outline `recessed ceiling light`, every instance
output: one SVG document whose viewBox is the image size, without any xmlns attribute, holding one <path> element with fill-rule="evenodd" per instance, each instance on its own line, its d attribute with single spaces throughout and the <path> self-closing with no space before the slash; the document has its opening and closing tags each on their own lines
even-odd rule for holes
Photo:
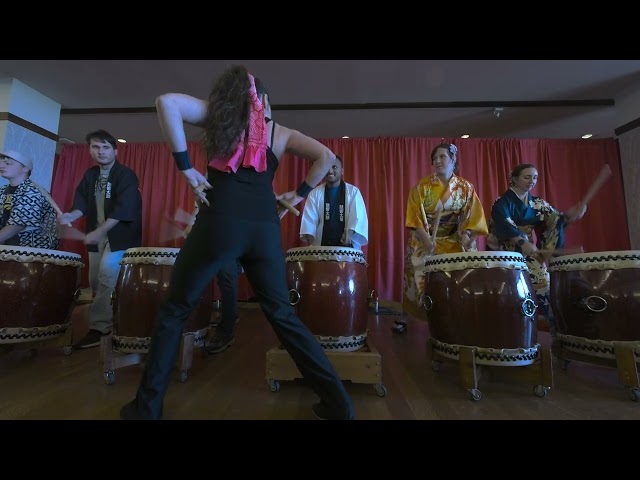
<svg viewBox="0 0 640 480">
<path fill-rule="evenodd" d="M 351 137 L 348 136 L 342 136 L 343 139 L 347 139 Z"/>
<path fill-rule="evenodd" d="M 471 137 L 470 136 L 469 134 L 465 134 L 460 137 L 464 139 Z"/>
<path fill-rule="evenodd" d="M 122 143 L 126 143 L 126 140 L 124 139 L 117 139 L 118 142 Z"/>
<path fill-rule="evenodd" d="M 592 134 L 586 134 L 584 135 L 580 138 L 586 139 L 590 138 L 594 135 Z"/>
</svg>

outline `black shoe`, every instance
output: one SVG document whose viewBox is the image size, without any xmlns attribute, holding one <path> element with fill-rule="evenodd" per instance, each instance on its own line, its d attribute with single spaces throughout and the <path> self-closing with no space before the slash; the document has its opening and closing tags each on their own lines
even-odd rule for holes
<svg viewBox="0 0 640 480">
<path fill-rule="evenodd" d="M 406 333 L 407 329 L 407 323 L 402 321 L 394 321 L 394 325 L 392 328 L 393 333 L 402 334 Z"/>
<path fill-rule="evenodd" d="M 111 333 L 104 333 L 94 329 L 90 329 L 84 338 L 79 341 L 73 345 L 73 348 L 78 349 L 89 348 L 94 347 L 100 345 L 101 339 L 104 335 L 108 335 Z"/>
<path fill-rule="evenodd" d="M 312 410 L 317 419 L 324 420 L 347 420 L 342 416 L 331 413 L 325 405 L 321 402 L 312 405 Z M 352 419 L 354 418 L 349 418 Z"/>
<path fill-rule="evenodd" d="M 225 350 L 235 342 L 235 336 L 233 333 L 227 334 L 223 333 L 217 328 L 212 339 L 207 344 L 204 348 L 207 353 L 212 354 L 223 352 Z"/>
<path fill-rule="evenodd" d="M 123 406 L 120 411 L 120 418 L 123 420 L 150 420 L 150 418 L 146 418 L 142 415 L 140 413 L 136 405 L 136 400 L 134 399 Z M 161 413 L 160 419 L 162 419 L 162 415 Z"/>
</svg>

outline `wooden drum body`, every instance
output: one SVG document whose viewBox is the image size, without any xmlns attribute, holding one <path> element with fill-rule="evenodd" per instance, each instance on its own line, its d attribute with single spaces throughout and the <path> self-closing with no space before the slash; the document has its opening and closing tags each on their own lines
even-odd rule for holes
<svg viewBox="0 0 640 480">
<path fill-rule="evenodd" d="M 535 294 L 529 272 L 523 256 L 517 252 L 495 251 L 483 251 L 436 255 L 426 260 L 425 290 L 423 300 L 434 349 L 444 356 L 458 360 L 459 346 L 477 346 L 476 363 L 483 364 L 511 366 L 530 365 L 535 359 L 538 351 Z"/>
<path fill-rule="evenodd" d="M 70 327 L 70 320 L 75 300 L 79 294 L 80 270 L 83 266 L 80 255 L 63 251 L 7 245 L 0 245 L 0 296 L 2 303 L 0 310 L 0 344 L 8 344 L 46 340 L 62 336 Z"/>
<path fill-rule="evenodd" d="M 145 353 L 148 349 L 151 335 L 156 316 L 166 297 L 173 266 L 179 251 L 179 248 L 143 247 L 126 249 L 121 262 L 121 267 L 113 297 L 113 349 L 123 353 Z M 199 303 L 185 323 L 184 334 L 195 334 L 195 346 L 201 346 L 206 338 L 213 309 L 213 289 L 206 288 Z"/>
<path fill-rule="evenodd" d="M 640 251 L 604 251 L 587 254 L 568 255 L 555 258 L 550 261 L 549 270 L 551 278 L 550 289 L 550 303 L 556 317 L 559 334 L 558 338 L 563 348 L 587 355 L 615 359 L 614 342 L 629 342 L 635 345 L 636 362 L 640 364 L 640 290 Z"/>
<path fill-rule="evenodd" d="M 350 352 L 363 348 L 366 343 L 368 314 L 367 266 L 364 254 L 361 250 L 347 247 L 310 246 L 289 249 L 286 253 L 287 279 L 290 301 L 299 317 L 319 340 L 324 349 L 333 351 Z"/>
</svg>

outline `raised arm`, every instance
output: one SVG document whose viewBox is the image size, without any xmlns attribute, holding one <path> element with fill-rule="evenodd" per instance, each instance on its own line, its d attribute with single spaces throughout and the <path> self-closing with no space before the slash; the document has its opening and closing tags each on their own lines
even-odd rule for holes
<svg viewBox="0 0 640 480">
<path fill-rule="evenodd" d="M 276 199 L 283 199 L 295 206 L 306 198 L 310 191 L 321 182 L 335 161 L 335 154 L 326 146 L 314 139 L 294 130 L 278 125 L 274 142 L 273 148 L 279 159 L 285 151 L 302 159 L 311 160 L 313 163 L 304 181 L 296 190 L 277 196 Z M 281 211 L 281 218 L 287 211 Z"/>
<path fill-rule="evenodd" d="M 206 117 L 207 107 L 207 102 L 188 95 L 175 93 L 167 93 L 156 98 L 156 107 L 161 129 L 178 167 L 192 187 L 196 197 L 209 204 L 201 191 L 205 188 L 211 188 L 211 186 L 203 175 L 192 167 L 187 150 L 187 144 L 184 123 L 199 126 Z"/>
<path fill-rule="evenodd" d="M 167 93 L 157 97 L 155 102 L 160 126 L 164 137 L 172 152 L 177 152 L 187 150 L 187 142 L 184 127 L 184 123 L 200 126 L 206 115 L 207 107 L 207 102 L 203 100 L 184 94 L 174 93 Z"/>
</svg>

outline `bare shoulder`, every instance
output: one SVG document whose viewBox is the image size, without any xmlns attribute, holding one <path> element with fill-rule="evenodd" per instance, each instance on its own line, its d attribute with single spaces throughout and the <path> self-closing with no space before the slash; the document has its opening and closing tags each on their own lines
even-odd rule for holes
<svg viewBox="0 0 640 480">
<path fill-rule="evenodd" d="M 329 149 L 317 140 L 294 129 L 288 128 L 279 124 L 274 125 L 275 131 L 272 149 L 279 159 L 285 153 L 290 153 L 302 158 L 314 160 L 323 156 Z"/>
</svg>

